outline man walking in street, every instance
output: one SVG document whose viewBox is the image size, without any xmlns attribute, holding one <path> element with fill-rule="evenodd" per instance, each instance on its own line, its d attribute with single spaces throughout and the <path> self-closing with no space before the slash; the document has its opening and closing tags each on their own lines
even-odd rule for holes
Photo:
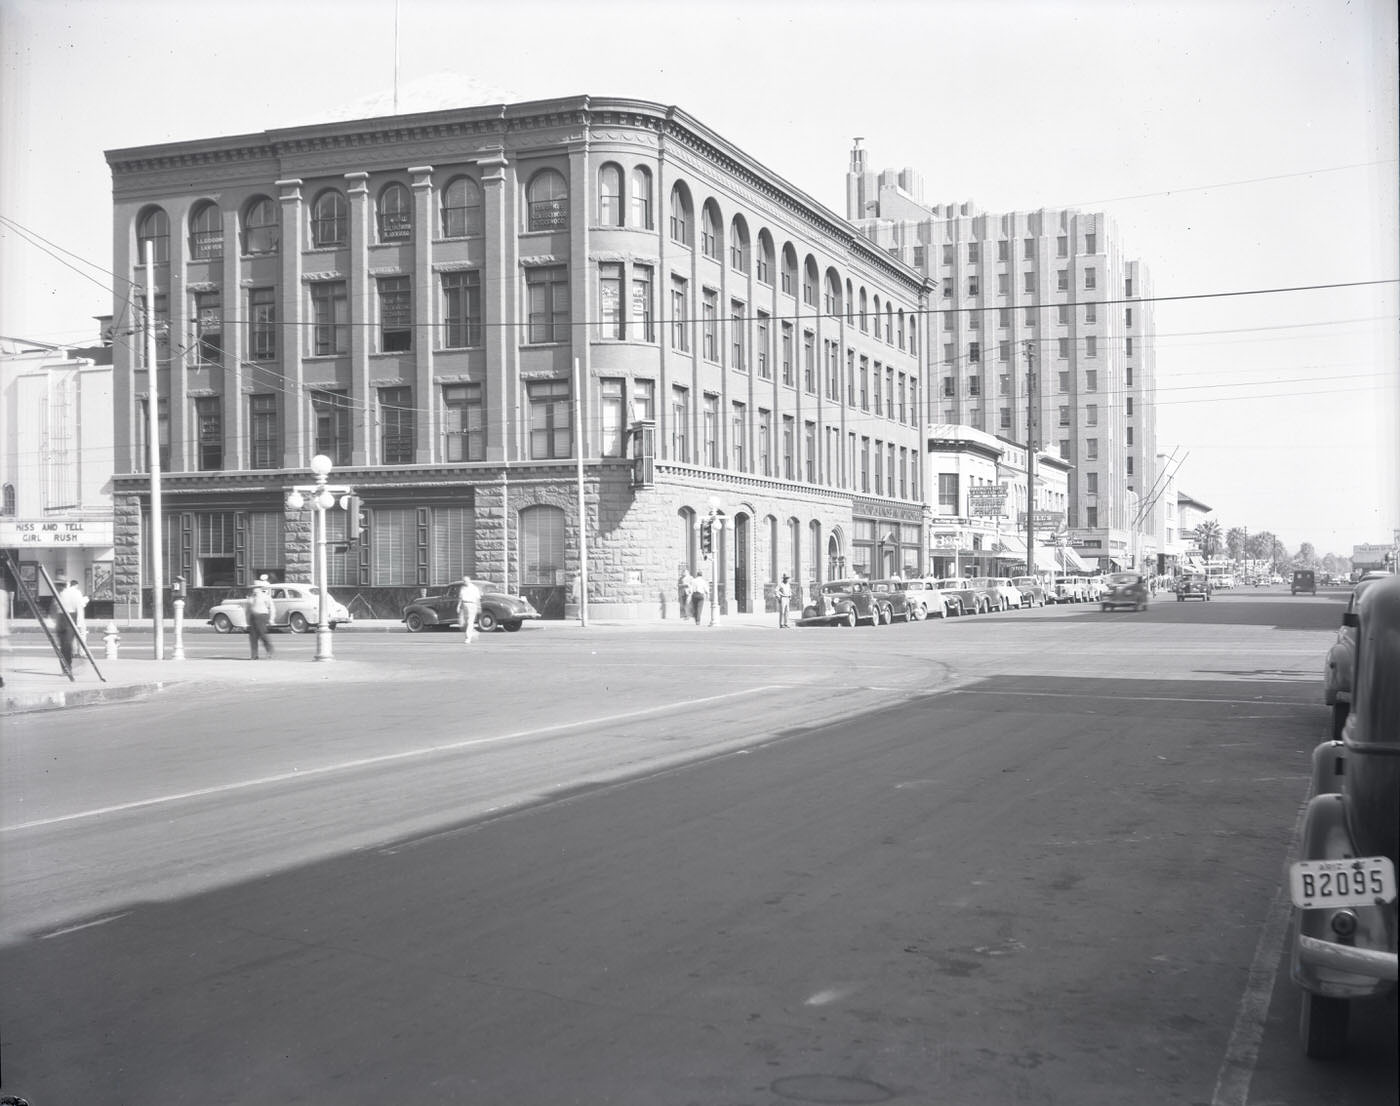
<svg viewBox="0 0 1400 1106">
<path fill-rule="evenodd" d="M 464 643 L 469 644 L 474 640 L 476 620 L 479 614 L 481 605 L 481 590 L 468 576 L 464 575 L 459 589 L 458 606 L 458 615 L 464 634 Z"/>
<path fill-rule="evenodd" d="M 58 593 L 57 600 L 59 609 L 55 619 L 61 654 L 65 671 L 71 671 L 74 661 L 74 644 L 77 637 L 77 628 L 82 615 L 82 595 L 76 587 L 68 587 L 61 583 L 56 585 Z"/>
<path fill-rule="evenodd" d="M 784 574 L 775 591 L 778 606 L 779 628 L 789 628 L 789 617 L 792 594 L 792 589 L 789 582 L 789 576 Z"/>
<path fill-rule="evenodd" d="M 250 659 L 259 659 L 259 645 L 264 646 L 270 660 L 274 652 L 269 636 L 269 627 L 274 612 L 271 585 L 268 577 L 264 574 L 255 582 L 248 603 L 247 615 L 250 650 Z"/>
</svg>

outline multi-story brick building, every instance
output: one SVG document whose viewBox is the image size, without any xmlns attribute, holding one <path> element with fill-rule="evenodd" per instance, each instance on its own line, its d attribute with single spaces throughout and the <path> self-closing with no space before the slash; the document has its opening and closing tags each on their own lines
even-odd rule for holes
<svg viewBox="0 0 1400 1106">
<path fill-rule="evenodd" d="M 1148 563 L 1155 555 L 1156 521 L 1140 509 L 1156 477 L 1155 371 L 1151 290 L 1145 265 L 1124 255 L 1117 228 L 1105 215 L 1061 209 L 984 215 L 969 203 L 925 206 L 920 176 L 912 169 L 874 173 L 866 168 L 866 151 L 856 143 L 847 176 L 847 214 L 880 246 L 938 282 L 929 335 L 929 422 L 964 425 L 1024 442 L 1032 432 L 1039 447 L 1057 455 L 1069 464 L 1068 539 L 1085 560 L 1105 568 Z M 1034 402 L 1029 402 L 1028 372 L 1036 371 Z"/>
<path fill-rule="evenodd" d="M 405 598 L 467 572 L 527 593 L 553 615 L 577 599 L 583 537 L 592 613 L 652 615 L 673 605 L 678 574 L 701 560 L 698 520 L 723 511 L 713 564 L 726 610 L 762 609 L 766 587 L 785 571 L 803 586 L 853 572 L 921 571 L 929 547 L 921 476 L 923 319 L 934 284 L 683 111 L 641 101 L 581 97 L 320 125 L 112 151 L 116 269 L 139 288 L 116 304 L 118 320 L 137 317 L 146 243 L 152 245 L 167 579 L 189 579 L 193 607 L 260 572 L 304 579 L 313 559 L 307 518 L 284 504 L 318 452 L 334 461 L 331 483 L 353 486 L 364 504 L 362 540 L 346 543 L 347 512 L 329 510 L 329 582 L 362 613 L 396 614 Z M 151 497 L 144 428 L 152 381 L 139 333 L 116 348 L 116 495 L 117 589 L 133 594 L 152 580 L 141 544 Z"/>
</svg>

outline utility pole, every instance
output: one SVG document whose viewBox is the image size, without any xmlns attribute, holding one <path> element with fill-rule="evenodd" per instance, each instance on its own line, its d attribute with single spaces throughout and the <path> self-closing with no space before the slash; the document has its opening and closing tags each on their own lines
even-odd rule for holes
<svg viewBox="0 0 1400 1106">
<path fill-rule="evenodd" d="M 1036 576 L 1035 552 L 1035 460 L 1037 445 L 1035 440 L 1037 403 L 1036 398 L 1036 375 L 1034 363 L 1034 340 L 1025 340 L 1024 351 L 1027 364 L 1027 428 L 1026 451 L 1027 493 L 1026 528 L 1027 575 Z"/>
<path fill-rule="evenodd" d="M 144 345 L 148 376 L 148 442 L 149 446 L 151 563 L 154 659 L 164 660 L 163 619 L 164 564 L 163 511 L 161 476 L 157 347 L 154 311 L 154 281 L 153 240 L 147 239 L 144 243 L 145 292 L 144 297 Z"/>
</svg>

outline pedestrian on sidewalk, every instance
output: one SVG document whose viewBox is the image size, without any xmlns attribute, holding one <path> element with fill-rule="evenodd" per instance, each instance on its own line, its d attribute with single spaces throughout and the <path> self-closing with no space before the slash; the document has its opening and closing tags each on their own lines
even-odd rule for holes
<svg viewBox="0 0 1400 1106">
<path fill-rule="evenodd" d="M 477 618 L 480 612 L 482 596 L 479 586 L 474 583 L 468 575 L 464 575 L 459 588 L 458 605 L 458 615 L 464 634 L 464 643 L 469 644 L 474 640 Z"/>
<path fill-rule="evenodd" d="M 268 577 L 265 573 L 254 583 L 248 603 L 247 615 L 250 650 L 250 659 L 259 659 L 259 644 L 264 647 L 269 658 L 273 656 L 274 650 L 269 637 L 269 627 L 274 611 L 271 584 Z"/>
<path fill-rule="evenodd" d="M 789 582 L 789 576 L 784 574 L 775 591 L 778 606 L 779 628 L 789 628 L 789 617 L 792 594 L 792 589 Z"/>
<path fill-rule="evenodd" d="M 679 617 L 683 621 L 689 617 L 691 606 L 691 598 L 693 578 L 688 570 L 683 570 L 679 578 L 677 588 Z"/>
<path fill-rule="evenodd" d="M 71 670 L 74 662 L 74 643 L 76 639 L 78 622 L 82 615 L 82 594 L 75 588 L 71 589 L 61 582 L 56 585 L 58 610 L 55 620 L 62 660 L 66 670 Z"/>
<path fill-rule="evenodd" d="M 702 570 L 698 570 L 691 579 L 691 589 L 689 598 L 690 608 L 694 621 L 697 626 L 701 625 L 702 614 L 707 597 L 708 586 Z"/>
</svg>

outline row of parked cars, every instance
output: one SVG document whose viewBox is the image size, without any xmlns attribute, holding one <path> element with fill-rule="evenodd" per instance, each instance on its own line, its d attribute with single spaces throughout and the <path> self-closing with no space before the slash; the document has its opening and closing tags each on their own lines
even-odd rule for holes
<svg viewBox="0 0 1400 1106">
<path fill-rule="evenodd" d="M 884 625 L 897 621 L 916 622 L 931 618 L 954 617 L 1045 606 L 1049 603 L 1099 603 L 1104 610 L 1123 608 L 1146 610 L 1149 590 L 1147 578 L 1137 573 L 1118 573 L 1107 576 L 1064 576 L 1049 584 L 1033 576 L 926 578 L 873 580 L 852 579 L 827 582 L 803 609 L 797 625 Z"/>
</svg>

